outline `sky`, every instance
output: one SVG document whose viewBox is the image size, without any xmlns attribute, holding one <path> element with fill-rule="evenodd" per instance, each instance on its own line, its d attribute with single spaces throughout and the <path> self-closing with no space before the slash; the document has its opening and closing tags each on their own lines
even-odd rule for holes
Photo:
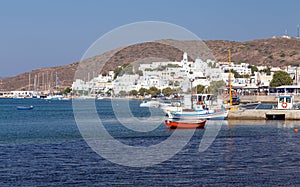
<svg viewBox="0 0 300 187">
<path fill-rule="evenodd" d="M 185 28 L 194 33 L 203 40 L 221 40 L 244 41 L 281 36 L 288 30 L 288 35 L 297 36 L 297 26 L 300 22 L 300 1 L 296 0 L 25 0 L 0 0 L 0 77 L 9 77 L 36 69 L 70 64 L 79 61 L 91 44 L 106 33 L 120 26 L 136 22 L 147 21 L 162 21 L 178 25 Z"/>
</svg>

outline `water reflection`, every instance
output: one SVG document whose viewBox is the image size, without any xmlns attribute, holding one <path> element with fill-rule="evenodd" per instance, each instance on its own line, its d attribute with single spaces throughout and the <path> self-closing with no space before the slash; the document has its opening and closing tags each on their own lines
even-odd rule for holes
<svg viewBox="0 0 300 187">
<path fill-rule="evenodd" d="M 277 128 L 299 128 L 300 126 L 300 121 L 288 120 L 227 120 L 227 122 L 228 126 L 245 125 L 257 125 L 261 126 L 262 125 L 266 125 L 277 126 Z"/>
</svg>

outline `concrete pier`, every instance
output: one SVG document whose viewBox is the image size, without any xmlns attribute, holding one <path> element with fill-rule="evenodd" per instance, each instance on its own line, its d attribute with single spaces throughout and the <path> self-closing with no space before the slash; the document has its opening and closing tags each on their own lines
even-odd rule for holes
<svg viewBox="0 0 300 187">
<path fill-rule="evenodd" d="M 240 96 L 240 98 L 241 102 L 250 103 L 258 102 L 267 103 L 277 103 L 277 100 L 278 96 L 272 96 L 256 95 L 244 95 Z M 298 95 L 296 96 L 294 96 L 294 102 L 300 102 L 300 96 Z"/>
<path fill-rule="evenodd" d="M 276 119 L 282 119 L 282 118 L 286 120 L 300 120 L 300 110 L 230 110 L 228 114 L 228 119 L 249 120 L 257 120 Z"/>
</svg>

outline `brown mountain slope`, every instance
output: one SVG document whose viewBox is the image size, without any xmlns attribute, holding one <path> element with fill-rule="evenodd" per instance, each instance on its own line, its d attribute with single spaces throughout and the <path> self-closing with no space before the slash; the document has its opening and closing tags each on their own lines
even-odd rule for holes
<svg viewBox="0 0 300 187">
<path fill-rule="evenodd" d="M 255 65 L 285 66 L 286 65 L 299 65 L 300 61 L 300 39 L 294 39 L 277 38 L 275 39 L 268 39 L 256 40 L 245 42 L 218 41 L 206 41 L 206 43 L 213 52 L 217 60 L 222 61 L 227 61 L 227 49 L 231 47 L 232 61 L 239 62 L 244 62 Z"/>
<path fill-rule="evenodd" d="M 123 47 L 89 59 L 85 60 L 85 63 L 75 63 L 65 66 L 38 69 L 30 72 L 24 73 L 14 77 L 3 79 L 0 89 L 2 90 L 15 90 L 28 89 L 28 79 L 30 73 L 32 90 L 35 76 L 38 81 L 39 89 L 44 88 L 47 81 L 50 88 L 50 83 L 54 84 L 56 73 L 61 81 L 62 88 L 70 86 L 73 82 L 76 69 L 83 69 L 86 71 L 77 71 L 76 77 L 85 78 L 90 77 L 104 71 L 112 70 L 117 66 L 127 63 L 137 62 L 148 63 L 155 61 L 164 61 L 168 60 L 173 61 L 180 61 L 182 57 L 182 51 L 188 51 L 189 59 L 195 59 L 198 55 L 203 59 L 214 59 L 214 56 L 217 61 L 227 61 L 227 51 L 230 47 L 232 56 L 232 61 L 240 63 L 240 62 L 244 62 L 255 65 L 268 65 L 272 66 L 299 65 L 300 63 L 300 39 L 291 38 L 293 39 L 275 38 L 277 39 L 265 39 L 242 42 L 225 41 L 221 40 L 208 41 L 204 41 L 206 45 L 200 41 L 187 41 L 165 40 L 144 43 Z"/>
<path fill-rule="evenodd" d="M 76 70 L 78 63 L 74 63 L 66 66 L 50 67 L 52 68 L 45 68 L 33 70 L 29 72 L 18 75 L 14 77 L 6 78 L 2 80 L 1 89 L 1 91 L 20 90 L 28 90 L 29 88 L 29 76 L 30 78 L 30 90 L 33 90 L 34 79 L 36 79 L 36 84 L 38 88 L 38 90 L 42 90 L 47 89 L 52 85 L 53 87 L 56 83 L 56 74 L 59 79 L 62 87 L 67 87 L 71 85 L 73 81 L 74 73 Z"/>
</svg>

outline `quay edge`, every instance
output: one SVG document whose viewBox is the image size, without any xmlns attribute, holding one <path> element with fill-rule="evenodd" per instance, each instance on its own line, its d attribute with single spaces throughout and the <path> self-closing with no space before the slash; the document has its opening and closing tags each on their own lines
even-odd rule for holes
<svg viewBox="0 0 300 187">
<path fill-rule="evenodd" d="M 244 95 L 240 96 L 240 98 L 241 102 L 246 103 L 262 102 L 263 103 L 277 103 L 277 100 L 278 96 L 274 96 L 258 95 Z M 294 96 L 294 102 L 300 102 L 300 96 L 298 95 L 296 96 Z"/>
<path fill-rule="evenodd" d="M 231 110 L 229 111 L 227 119 L 230 120 L 232 119 L 237 120 L 235 119 L 242 120 L 265 120 L 269 118 L 269 117 L 274 118 L 277 116 L 285 117 L 284 118 L 284 120 L 300 120 L 300 110 L 250 110 L 246 109 L 248 110 Z"/>
</svg>

